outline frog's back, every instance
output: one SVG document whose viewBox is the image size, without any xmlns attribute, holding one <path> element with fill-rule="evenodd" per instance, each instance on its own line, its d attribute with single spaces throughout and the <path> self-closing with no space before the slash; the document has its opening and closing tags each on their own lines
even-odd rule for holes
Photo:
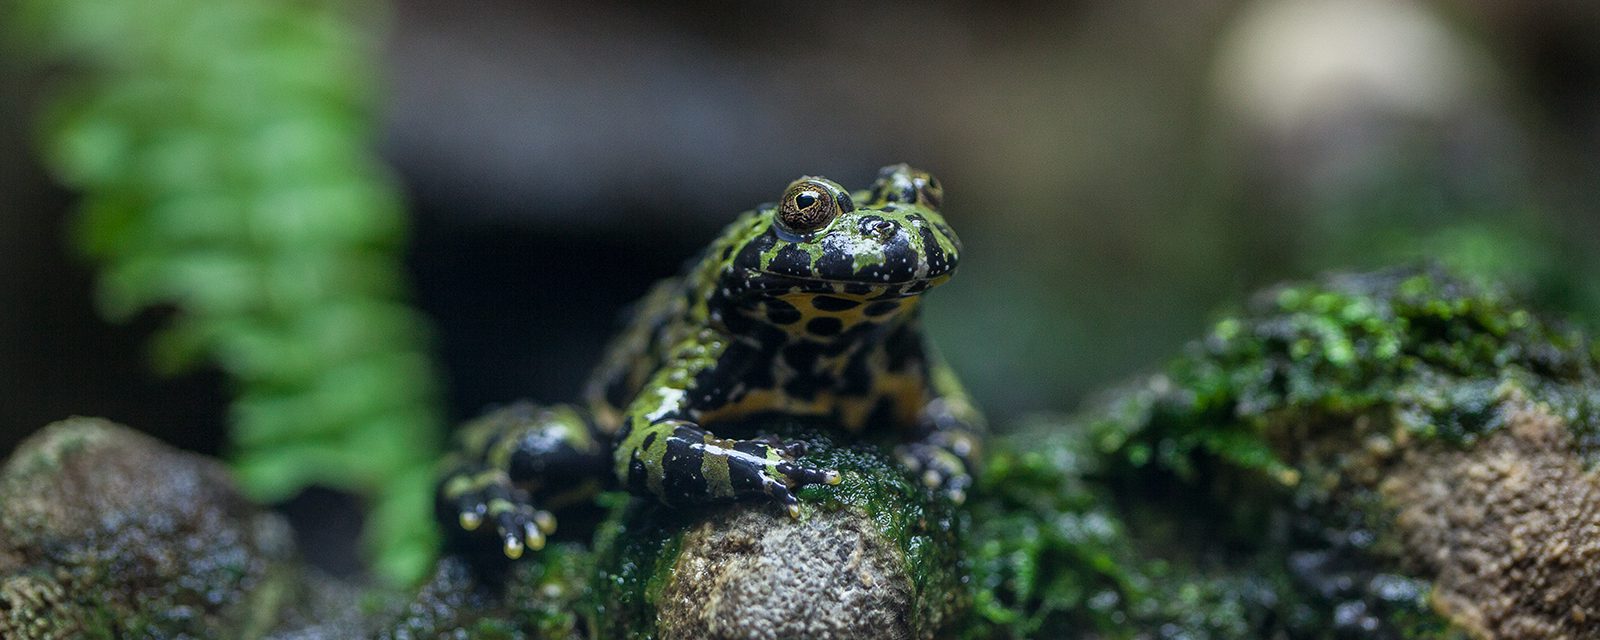
<svg viewBox="0 0 1600 640">
<path fill-rule="evenodd" d="M 584 401 L 603 430 L 612 434 L 619 429 L 625 407 L 642 389 L 652 374 L 663 366 L 675 345 L 696 335 L 711 322 L 706 304 L 717 277 L 729 260 L 732 248 L 738 245 L 753 227 L 758 212 L 748 211 L 741 215 L 720 234 L 718 238 L 688 261 L 677 275 L 659 281 L 626 312 L 624 327 L 609 343 L 599 364 L 591 374 L 584 388 Z"/>
</svg>

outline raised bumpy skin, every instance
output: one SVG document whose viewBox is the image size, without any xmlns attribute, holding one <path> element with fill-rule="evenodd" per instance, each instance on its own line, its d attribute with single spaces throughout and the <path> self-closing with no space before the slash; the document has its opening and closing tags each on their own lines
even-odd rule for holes
<svg viewBox="0 0 1600 640">
<path fill-rule="evenodd" d="M 613 483 L 673 506 L 763 495 L 799 516 L 794 489 L 809 484 L 839 482 L 838 472 L 799 465 L 803 446 L 770 437 L 736 440 L 717 437 L 712 427 L 764 413 L 822 418 L 850 431 L 893 430 L 903 442 L 896 454 L 929 487 L 960 501 L 971 484 L 969 467 L 977 452 L 983 421 L 958 381 L 924 339 L 919 314 L 920 295 L 951 278 L 961 245 L 939 211 L 944 192 L 934 177 L 901 164 L 884 168 L 869 189 L 852 194 L 826 178 L 804 177 L 791 184 L 780 201 L 742 214 L 678 276 L 662 281 L 645 296 L 587 384 L 582 406 L 512 405 L 464 426 L 440 484 L 440 509 L 460 528 L 473 532 L 489 522 L 509 558 L 541 547 L 556 523 L 550 511 L 587 499 Z"/>
</svg>

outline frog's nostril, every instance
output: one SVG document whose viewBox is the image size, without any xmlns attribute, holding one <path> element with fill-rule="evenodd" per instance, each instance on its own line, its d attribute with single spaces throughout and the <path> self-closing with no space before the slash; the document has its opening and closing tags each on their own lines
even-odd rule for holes
<svg viewBox="0 0 1600 640">
<path fill-rule="evenodd" d="M 864 225 L 869 233 L 876 235 L 881 238 L 886 238 L 892 235 L 896 231 L 897 226 L 893 221 L 881 220 L 871 221 Z"/>
</svg>

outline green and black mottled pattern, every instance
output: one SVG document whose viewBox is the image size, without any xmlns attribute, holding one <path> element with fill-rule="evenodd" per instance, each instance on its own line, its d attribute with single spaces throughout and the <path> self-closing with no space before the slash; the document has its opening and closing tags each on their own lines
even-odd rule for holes
<svg viewBox="0 0 1600 640">
<path fill-rule="evenodd" d="M 840 481 L 838 472 L 798 465 L 804 446 L 769 437 L 741 440 L 718 438 L 713 428 L 761 413 L 822 418 L 854 431 L 892 430 L 900 435 L 899 459 L 919 474 L 927 485 L 960 501 L 970 485 L 969 461 L 975 458 L 984 421 L 957 380 L 925 340 L 919 320 L 919 295 L 951 278 L 959 260 L 960 243 L 941 215 L 942 188 L 932 176 L 904 165 L 885 167 L 870 188 L 853 194 L 825 178 L 805 177 L 792 183 L 780 201 L 742 214 L 678 276 L 660 282 L 642 299 L 626 329 L 615 339 L 586 386 L 582 405 L 543 408 L 522 404 L 488 415 L 465 428 L 440 489 L 442 504 L 463 529 L 474 530 L 488 519 L 511 558 L 542 545 L 555 524 L 548 511 L 587 497 L 610 482 L 672 506 L 764 495 L 798 515 L 795 487 Z"/>
</svg>

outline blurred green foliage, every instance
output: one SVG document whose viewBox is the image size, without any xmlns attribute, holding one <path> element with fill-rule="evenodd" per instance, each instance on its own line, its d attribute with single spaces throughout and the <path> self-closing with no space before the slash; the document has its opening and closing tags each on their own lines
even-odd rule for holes
<svg viewBox="0 0 1600 640">
<path fill-rule="evenodd" d="M 393 578 L 419 577 L 436 551 L 431 514 L 432 463 L 437 452 L 441 420 L 424 319 L 406 304 L 402 267 L 406 222 L 394 181 L 369 147 L 374 134 L 375 25 L 383 7 L 371 2 L 241 0 L 17 0 L 5 8 L 13 28 L 57 82 L 43 116 L 43 151 L 58 179 L 83 193 L 76 244 L 100 265 L 99 302 L 106 317 L 124 321 L 148 308 L 170 309 L 170 320 L 152 350 L 159 368 L 172 372 L 209 361 L 233 379 L 233 459 L 239 480 L 258 500 L 283 500 L 312 483 L 360 493 L 370 499 L 367 540 L 379 551 L 377 569 Z"/>
</svg>

